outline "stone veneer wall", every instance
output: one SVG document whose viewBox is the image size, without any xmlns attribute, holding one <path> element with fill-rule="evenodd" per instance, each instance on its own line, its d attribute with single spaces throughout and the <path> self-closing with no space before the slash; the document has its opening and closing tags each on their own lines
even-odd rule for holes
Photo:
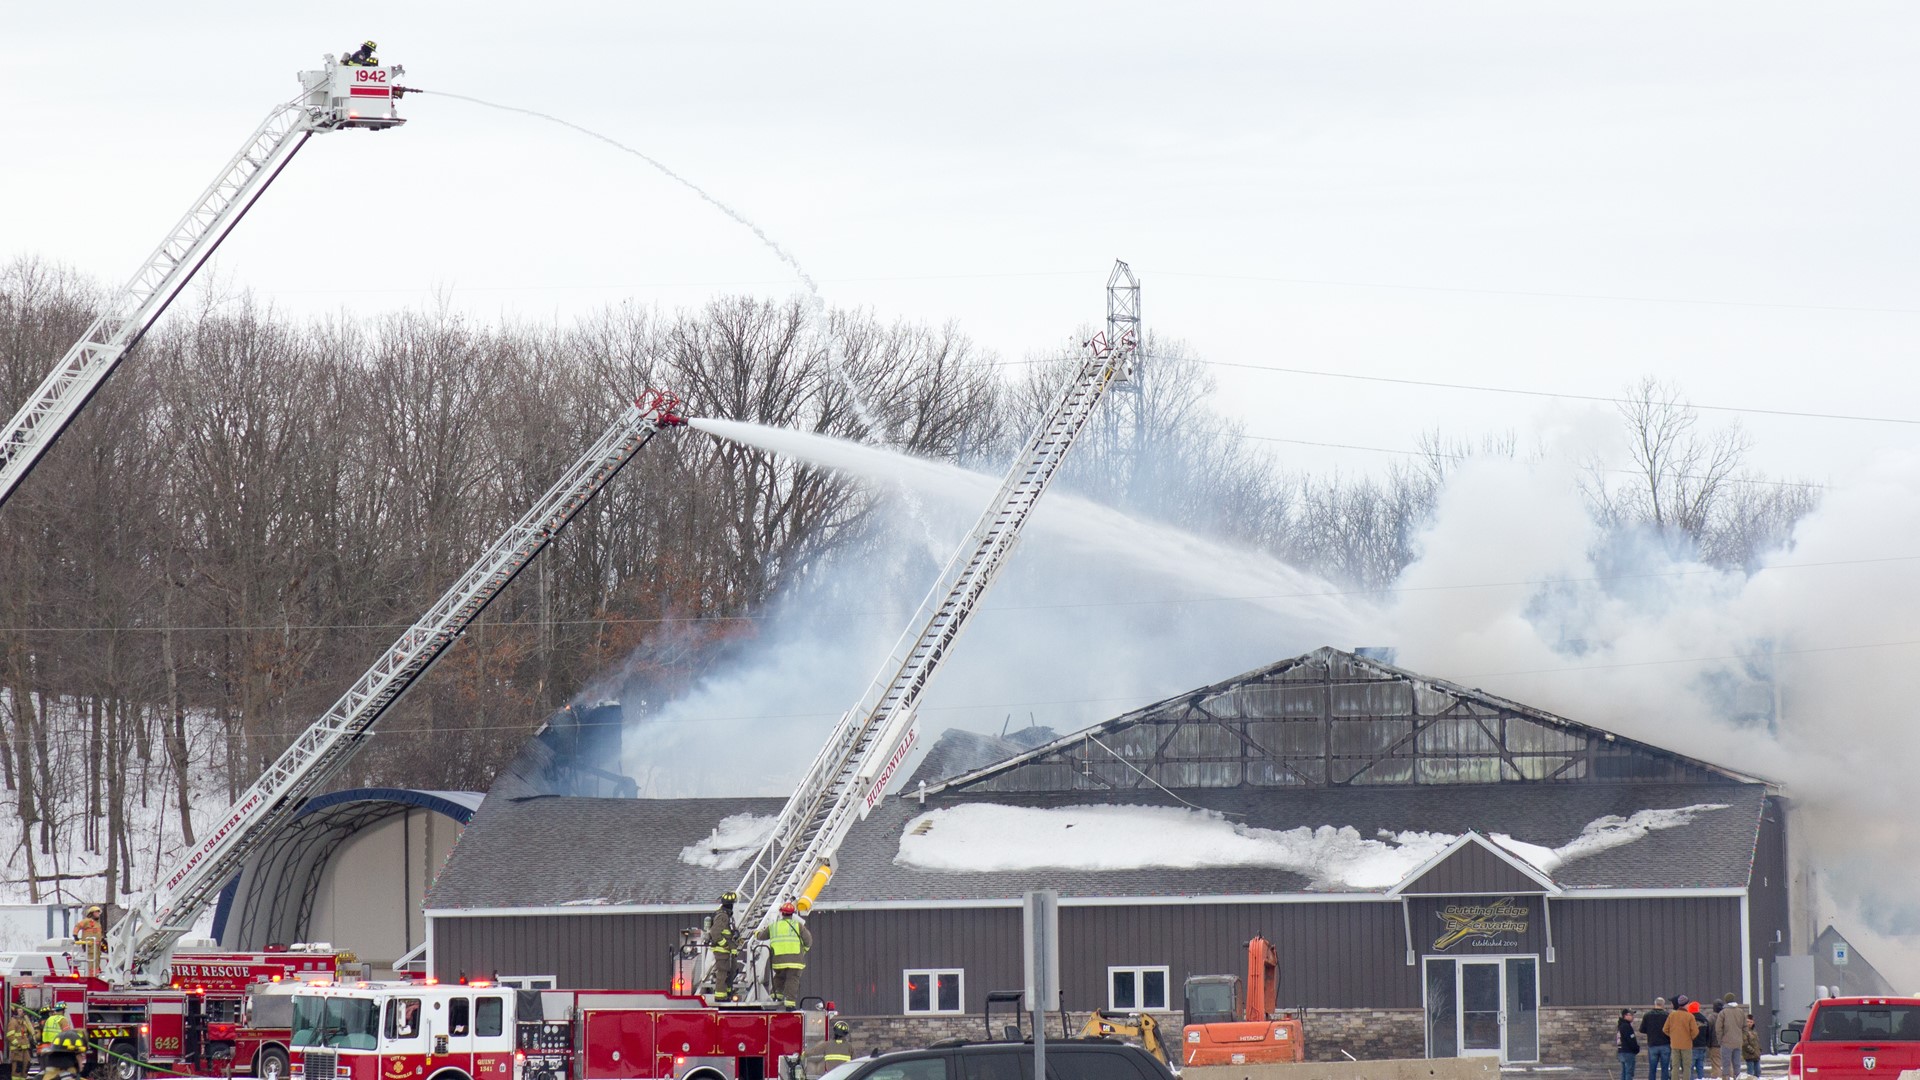
<svg viewBox="0 0 1920 1080">
<path fill-rule="evenodd" d="M 1305 1032 L 1309 1058 L 1316 1060 L 1345 1060 L 1346 1055 L 1363 1060 L 1423 1057 L 1425 1050 L 1424 1017 L 1420 1009 L 1313 1009 L 1306 1012 Z M 1613 1063 L 1613 1040 L 1619 1007 L 1549 1007 L 1540 1009 L 1540 1059 L 1542 1064 Z M 980 1015 L 944 1016 L 844 1016 L 851 1028 L 850 1040 L 857 1054 L 922 1047 L 944 1038 L 984 1039 L 986 1032 Z M 1163 1014 L 1161 1033 L 1170 1050 L 1179 1044 L 1179 1013 Z M 1061 1030 L 1060 1013 L 1049 1014 L 1047 1033 L 1057 1038 Z M 1090 1014 L 1068 1013 L 1068 1025 L 1076 1033 Z M 996 1022 L 1005 1023 L 1005 1014 L 996 1013 Z"/>
</svg>

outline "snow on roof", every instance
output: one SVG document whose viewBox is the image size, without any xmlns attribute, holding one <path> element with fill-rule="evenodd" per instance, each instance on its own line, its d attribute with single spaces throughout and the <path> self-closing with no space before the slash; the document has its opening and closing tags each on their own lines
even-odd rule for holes
<svg viewBox="0 0 1920 1080">
<path fill-rule="evenodd" d="M 771 835 L 778 819 L 777 815 L 757 815 L 749 812 L 730 815 L 722 819 L 705 839 L 681 849 L 680 861 L 691 866 L 722 870 L 738 869 L 763 846 Z"/>
<path fill-rule="evenodd" d="M 1547 848 L 1517 840 L 1504 834 L 1493 834 L 1492 840 L 1542 871 L 1550 874 L 1566 862 L 1631 843 L 1653 832 L 1688 825 L 1701 813 L 1729 809 L 1729 803 L 1703 803 L 1674 808 L 1641 810 L 1629 816 L 1607 815 L 1588 823 L 1578 837 L 1556 848 Z"/>
<path fill-rule="evenodd" d="M 1219 812 L 1165 806 L 1089 805 L 1048 808 L 972 803 L 920 813 L 907 821 L 894 862 L 910 869 L 953 872 L 1025 871 L 1046 868 L 1079 871 L 1251 867 L 1290 871 L 1309 878 L 1316 890 L 1375 890 L 1392 886 L 1454 844 L 1458 834 L 1419 831 L 1379 832 L 1370 839 L 1353 827 L 1326 825 L 1279 830 L 1237 824 Z M 1553 849 L 1497 834 L 1491 839 L 1546 873 L 1574 859 L 1628 844 L 1655 831 L 1685 826 L 1701 813 L 1728 808 L 1726 804 L 1695 804 L 1677 808 L 1639 811 L 1629 816 L 1608 815 L 1590 822 L 1576 839 Z"/>
</svg>

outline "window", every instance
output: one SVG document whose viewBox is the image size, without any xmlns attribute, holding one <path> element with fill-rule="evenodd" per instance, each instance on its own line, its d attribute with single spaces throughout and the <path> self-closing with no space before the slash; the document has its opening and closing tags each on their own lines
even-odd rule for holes
<svg viewBox="0 0 1920 1080">
<path fill-rule="evenodd" d="M 476 1035 L 483 1037 L 496 1037 L 503 1034 L 504 999 L 497 997 L 483 997 L 477 1000 L 476 1015 Z"/>
<path fill-rule="evenodd" d="M 470 1035 L 469 1019 L 470 1011 L 470 1000 L 466 998 L 454 998 L 449 1001 L 449 1035 L 456 1037 Z"/>
<path fill-rule="evenodd" d="M 1031 1075 L 1031 1053 L 969 1053 L 960 1058 L 966 1080 L 1027 1080 Z"/>
<path fill-rule="evenodd" d="M 869 1080 L 947 1080 L 948 1074 L 944 1057 L 929 1057 L 895 1062 L 881 1068 L 870 1074 Z"/>
<path fill-rule="evenodd" d="M 370 1050 L 375 1048 L 375 1032 L 377 1021 L 377 1005 L 370 1000 L 352 998 L 295 996 L 292 1043 L 298 1047 L 335 1047 Z"/>
<path fill-rule="evenodd" d="M 911 1014 L 960 1013 L 964 1011 L 962 987 L 963 972 L 959 969 L 928 969 L 924 970 L 908 970 L 903 973 L 904 993 L 904 1013 Z"/>
<path fill-rule="evenodd" d="M 1168 1010 L 1169 969 L 1164 966 L 1154 967 L 1109 967 L 1109 1007 L 1115 1011 Z"/>
<path fill-rule="evenodd" d="M 411 1039 L 419 1034 L 420 999 L 410 999 L 394 998 L 387 1002 L 384 1033 L 387 1039 Z"/>
<path fill-rule="evenodd" d="M 526 990 L 556 989 L 556 978 L 550 975 L 506 975 L 497 977 L 495 981 L 499 987 Z"/>
</svg>

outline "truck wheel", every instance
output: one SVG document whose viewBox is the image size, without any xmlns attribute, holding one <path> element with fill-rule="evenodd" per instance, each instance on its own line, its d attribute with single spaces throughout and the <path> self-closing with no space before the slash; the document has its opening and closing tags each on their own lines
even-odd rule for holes
<svg viewBox="0 0 1920 1080">
<path fill-rule="evenodd" d="M 259 1051 L 254 1063 L 254 1074 L 261 1080 L 286 1080 L 288 1073 L 288 1059 L 285 1051 L 273 1046 L 268 1046 Z"/>
<path fill-rule="evenodd" d="M 145 1072 L 136 1061 L 136 1048 L 131 1041 L 116 1041 L 110 1045 L 111 1057 L 107 1058 L 105 1072 L 109 1080 L 141 1080 Z"/>
</svg>

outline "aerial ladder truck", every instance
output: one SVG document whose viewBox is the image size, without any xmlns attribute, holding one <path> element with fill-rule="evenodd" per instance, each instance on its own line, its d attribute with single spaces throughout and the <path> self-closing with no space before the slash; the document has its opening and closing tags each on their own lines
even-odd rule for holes
<svg viewBox="0 0 1920 1080">
<path fill-rule="evenodd" d="M 812 907 L 833 874 L 835 856 L 852 825 L 872 812 L 918 739 L 917 708 L 938 669 L 1012 551 L 1022 531 L 1076 439 L 1111 385 L 1130 380 L 1139 345 L 1139 284 L 1126 263 L 1117 261 L 1109 277 L 1107 329 L 1088 343 L 1090 351 L 1066 381 L 980 519 L 945 568 L 860 700 L 844 713 L 778 817 L 770 836 L 749 862 L 737 890 L 737 923 L 746 939 L 771 926 L 785 903 L 804 913 Z M 691 986 L 707 978 L 708 957 L 696 945 L 680 954 Z M 765 1000 L 765 954 L 750 964 L 748 1000 Z"/>
<path fill-rule="evenodd" d="M 0 506 L 4 503 L 126 355 L 131 351 L 301 148 L 315 134 L 351 129 L 384 130 L 404 124 L 395 107 L 404 90 L 397 82 L 405 74 L 402 66 L 349 66 L 328 55 L 320 69 L 298 72 L 300 90 L 293 98 L 274 107 L 165 238 L 0 431 Z"/>
<path fill-rule="evenodd" d="M 663 429 L 685 424 L 673 395 L 649 390 L 624 408 L 612 424 L 511 527 L 492 544 L 417 621 L 384 650 L 366 672 L 277 758 L 191 850 L 109 929 L 110 944 L 96 977 L 48 975 L 39 987 L 9 986 L 9 998 L 21 1002 L 28 991 L 70 1004 L 69 1016 L 96 1048 L 112 1050 L 118 1074 L 130 1078 L 148 1065 L 183 1075 L 225 1075 L 234 1068 L 233 1046 L 221 1050 L 219 1036 L 191 1028 L 197 990 L 181 986 L 182 961 L 174 958 L 174 948 L 209 900 L 296 815 L 308 797 L 320 791 L 372 734 L 374 726 L 457 640 L 469 625 L 641 448 Z M 255 1074 L 281 1080 L 288 1064 L 288 1047 L 262 1047 L 253 1066 Z"/>
<path fill-rule="evenodd" d="M 448 648 L 481 612 L 607 482 L 661 429 L 684 424 L 673 395 L 649 390 L 624 409 L 612 425 L 408 630 L 240 796 L 223 819 L 116 924 L 102 974 L 113 984 L 151 985 L 164 979 L 173 948 L 201 910 L 256 850 L 297 813 L 307 797 L 319 791 L 371 735 L 375 724 Z"/>
</svg>

